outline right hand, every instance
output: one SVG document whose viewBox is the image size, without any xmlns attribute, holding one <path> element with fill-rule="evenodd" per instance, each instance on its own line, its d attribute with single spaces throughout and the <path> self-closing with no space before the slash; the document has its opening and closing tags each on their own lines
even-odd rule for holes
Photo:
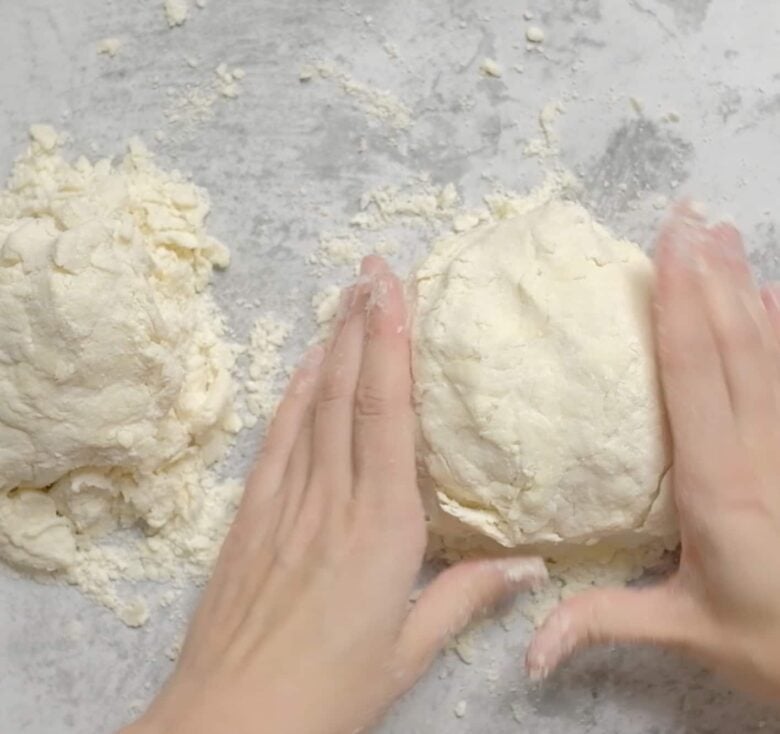
<svg viewBox="0 0 780 734">
<path fill-rule="evenodd" d="M 739 233 L 731 225 L 719 224 L 710 228 L 688 207 L 680 206 L 661 234 L 657 247 L 656 328 L 660 367 L 674 445 L 673 483 L 682 536 L 682 555 L 679 569 L 667 582 L 645 589 L 602 589 L 588 592 L 560 604 L 536 633 L 525 661 L 531 677 L 543 678 L 577 648 L 615 642 L 649 643 L 673 647 L 687 652 L 722 672 L 734 685 L 760 696 L 780 699 L 780 573 L 776 564 L 780 550 L 780 287 L 757 288 L 752 276 Z"/>
</svg>

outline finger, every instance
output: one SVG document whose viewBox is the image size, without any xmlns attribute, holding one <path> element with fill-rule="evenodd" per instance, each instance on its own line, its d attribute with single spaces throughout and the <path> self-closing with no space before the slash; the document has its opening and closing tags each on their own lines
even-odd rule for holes
<svg viewBox="0 0 780 734">
<path fill-rule="evenodd" d="M 507 597 L 526 589 L 538 587 L 547 581 L 547 572 L 542 559 L 530 557 L 471 561 L 464 561 L 444 571 L 428 586 L 409 614 L 399 642 L 399 652 L 407 669 L 416 678 L 425 670 L 451 637 L 459 633 L 476 617 L 490 610 Z"/>
<path fill-rule="evenodd" d="M 776 339 L 780 344 L 780 283 L 772 283 L 761 288 L 761 298 L 766 311 L 769 322 Z"/>
<path fill-rule="evenodd" d="M 718 349 L 708 322 L 707 305 L 702 292 L 702 272 L 696 257 L 696 247 L 706 234 L 703 221 L 683 204 L 676 209 L 671 219 L 663 228 L 657 244 L 655 257 L 657 274 L 655 297 L 656 334 L 661 377 L 675 447 L 676 461 L 694 467 L 711 467 L 712 457 L 721 455 L 725 447 L 735 439 L 736 431 Z"/>
<path fill-rule="evenodd" d="M 325 355 L 324 349 L 318 345 L 308 350 L 292 377 L 269 428 L 258 458 L 249 476 L 241 506 L 248 505 L 246 512 L 261 505 L 270 497 L 278 492 L 292 452 L 301 429 L 306 421 L 307 412 L 311 409 L 322 363 Z"/>
<path fill-rule="evenodd" d="M 299 515 L 309 482 L 312 463 L 312 452 L 314 429 L 315 401 L 310 401 L 282 481 L 285 488 L 285 499 L 281 517 L 277 527 L 275 537 L 278 543 L 287 537 L 294 526 Z M 330 334 L 326 343 L 325 354 L 329 353 L 343 328 L 355 290 L 353 285 L 341 291 Z M 320 389 L 319 383 L 315 389 L 315 393 Z"/>
<path fill-rule="evenodd" d="M 371 294 L 363 361 L 356 394 L 354 439 L 356 472 L 358 477 L 357 491 L 372 495 L 374 499 L 390 499 L 384 490 L 389 484 L 408 487 L 416 499 L 414 447 L 414 417 L 411 401 L 412 382 L 410 360 L 410 348 L 402 283 L 382 263 Z"/>
<path fill-rule="evenodd" d="M 666 584 L 640 590 L 619 588 L 593 590 L 574 597 L 562 603 L 550 615 L 533 637 L 526 656 L 526 670 L 533 680 L 543 679 L 576 650 L 602 644 L 617 643 L 649 643 L 678 648 L 697 648 L 695 635 L 702 630 L 701 617 L 687 597 L 682 596 L 672 584 Z"/>
<path fill-rule="evenodd" d="M 708 241 L 700 248 L 706 271 L 702 281 L 711 329 L 719 349 L 732 406 L 743 436 L 751 443 L 766 435 L 775 417 L 774 393 L 775 361 L 777 346 L 747 260 L 740 235 L 734 227 L 727 224 L 720 224 L 709 231 Z"/>
<path fill-rule="evenodd" d="M 334 337 L 322 368 L 323 373 L 315 408 L 313 447 L 313 470 L 326 486 L 336 491 L 351 489 L 352 479 L 352 441 L 355 392 L 361 367 L 366 319 L 366 307 L 370 292 L 370 282 L 366 273 L 361 273 L 361 278 L 352 291 L 344 320 L 340 330 Z"/>
<path fill-rule="evenodd" d="M 277 545 L 285 541 L 294 526 L 301 509 L 309 483 L 312 464 L 312 454 L 314 427 L 315 401 L 310 399 L 303 419 L 282 480 L 284 499 L 280 519 L 276 529 L 275 538 Z"/>
</svg>

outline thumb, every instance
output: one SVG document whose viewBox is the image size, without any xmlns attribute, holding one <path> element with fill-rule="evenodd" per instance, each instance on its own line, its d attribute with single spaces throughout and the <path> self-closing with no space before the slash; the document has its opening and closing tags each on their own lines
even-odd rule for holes
<svg viewBox="0 0 780 734">
<path fill-rule="evenodd" d="M 425 670 L 450 638 L 463 630 L 471 620 L 491 609 L 507 597 L 526 589 L 541 586 L 548 578 L 545 565 L 539 557 L 514 558 L 464 561 L 442 572 L 425 590 L 408 616 L 399 640 L 399 651 L 409 669 L 418 676 Z"/>
<path fill-rule="evenodd" d="M 526 656 L 526 669 L 532 679 L 539 680 L 544 678 L 577 649 L 608 643 L 648 643 L 671 647 L 688 647 L 701 624 L 692 599 L 681 591 L 672 580 L 659 585 L 642 589 L 617 588 L 588 591 L 561 603 L 548 617 L 533 637 Z"/>
</svg>

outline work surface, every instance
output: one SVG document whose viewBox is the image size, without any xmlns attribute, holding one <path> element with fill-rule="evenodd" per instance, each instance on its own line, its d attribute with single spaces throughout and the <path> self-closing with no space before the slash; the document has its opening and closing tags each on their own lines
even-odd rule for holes
<svg viewBox="0 0 780 734">
<path fill-rule="evenodd" d="M 213 0 L 177 28 L 169 30 L 160 0 L 0 0 L 0 170 L 5 176 L 32 123 L 47 122 L 72 135 L 72 150 L 95 156 L 120 154 L 128 137 L 140 134 L 167 168 L 180 168 L 209 190 L 214 204 L 209 230 L 231 247 L 233 266 L 216 281 L 216 293 L 239 337 L 246 335 L 248 315 L 238 298 L 256 299 L 269 311 L 300 301 L 302 335 L 312 332 L 305 313 L 316 283 L 305 260 L 325 228 L 348 222 L 365 191 L 427 172 L 438 185 L 453 182 L 467 205 L 500 185 L 521 191 L 543 179 L 539 161 L 521 154 L 530 139 L 539 136 L 538 117 L 545 104 L 558 99 L 566 108 L 557 123 L 562 163 L 583 181 L 582 198 L 608 226 L 649 246 L 666 201 L 684 193 L 708 201 L 716 214 L 733 216 L 744 233 L 762 278 L 780 277 L 775 229 L 780 155 L 780 78 L 776 63 L 780 29 L 780 4 L 729 0 L 566 0 L 543 2 L 452 0 L 368 0 L 348 2 L 308 0 Z M 530 627 L 517 614 L 476 631 L 466 653 L 447 652 L 420 686 L 395 708 L 380 731 L 390 734 L 442 731 L 557 734 L 580 732 L 635 734 L 742 734 L 780 731 L 780 718 L 723 687 L 703 671 L 660 652 L 628 649 L 585 654 L 541 687 L 527 685 L 521 665 Z M 1 572 L 0 585 L 0 731 L 7 733 L 110 732 L 144 705 L 172 666 L 167 651 L 178 638 L 193 595 L 157 611 L 142 629 L 127 629 L 117 618 L 70 589 L 40 585 Z M 301 67 L 316 60 L 334 65 L 368 88 L 388 90 L 411 111 L 408 124 L 398 124 L 332 79 L 299 79 Z M 246 70 L 237 99 L 221 99 L 202 114 L 182 103 L 187 87 L 211 76 L 220 61 Z M 425 249 L 424 237 L 407 233 L 396 264 L 403 269 Z M 124 42 L 115 58 L 95 53 L 98 41 L 115 36 Z M 246 435 L 229 470 L 243 472 L 253 436 Z M 539 46 L 526 45 L 527 26 L 543 28 L 546 40 Z M 479 70 L 486 57 L 499 63 L 499 77 Z"/>
</svg>

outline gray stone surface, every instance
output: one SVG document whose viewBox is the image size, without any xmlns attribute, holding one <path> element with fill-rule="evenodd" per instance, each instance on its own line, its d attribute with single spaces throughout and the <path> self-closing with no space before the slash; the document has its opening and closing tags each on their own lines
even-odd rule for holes
<svg viewBox="0 0 780 734">
<path fill-rule="evenodd" d="M 614 229 L 649 245 L 665 198 L 689 193 L 738 221 L 764 278 L 779 277 L 775 208 L 780 192 L 780 75 L 776 66 L 780 3 L 725 0 L 493 0 L 413 0 L 346 2 L 307 0 L 214 0 L 181 28 L 168 30 L 159 0 L 0 0 L 0 173 L 5 175 L 32 122 L 49 122 L 73 135 L 72 150 L 105 155 L 119 154 L 128 136 L 141 135 L 168 165 L 190 172 L 213 196 L 212 230 L 232 247 L 234 264 L 215 286 L 239 337 L 246 333 L 248 314 L 236 305 L 236 295 L 252 296 L 269 309 L 307 303 L 315 284 L 303 261 L 327 222 L 346 222 L 363 191 L 427 170 L 440 183 L 453 181 L 467 202 L 473 203 L 499 183 L 519 191 L 541 180 L 541 166 L 520 154 L 528 139 L 537 135 L 538 110 L 551 99 L 562 99 L 567 108 L 559 123 L 563 163 L 583 179 L 583 199 Z M 659 651 L 625 649 L 584 654 L 546 685 L 528 688 L 520 668 L 529 628 L 514 615 L 506 628 L 492 623 L 476 632 L 473 659 L 469 666 L 448 652 L 428 677 L 394 709 L 380 731 L 391 734 L 437 731 L 554 734 L 743 734 L 780 731 L 780 718 L 726 689 L 700 670 Z M 192 597 L 171 609 L 157 610 L 148 626 L 133 631 L 71 589 L 41 586 L 3 571 L 0 581 L 0 728 L 3 733 L 107 732 L 125 721 L 153 692 L 172 665 L 163 652 L 178 635 Z M 300 65 L 309 59 L 335 60 L 371 86 L 389 89 L 414 111 L 410 129 L 395 132 L 360 109 L 330 82 L 297 80 Z M 186 84 L 206 77 L 220 60 L 247 69 L 240 98 L 215 104 L 213 117 L 184 131 L 166 123 L 165 109 Z M 540 52 L 525 49 L 523 12 L 530 9 L 547 36 Z M 96 55 L 95 42 L 116 35 L 125 42 L 115 60 Z M 424 249 L 424 239 L 411 233 L 397 262 L 403 268 Z M 500 79 L 481 76 L 478 64 L 489 55 L 506 69 Z M 253 438 L 247 435 L 233 458 L 232 471 L 243 470 Z M 453 716 L 457 702 L 468 703 L 464 718 Z M 191 69 L 183 57 L 196 57 L 201 65 Z M 395 44 L 397 59 L 382 46 Z"/>
</svg>

